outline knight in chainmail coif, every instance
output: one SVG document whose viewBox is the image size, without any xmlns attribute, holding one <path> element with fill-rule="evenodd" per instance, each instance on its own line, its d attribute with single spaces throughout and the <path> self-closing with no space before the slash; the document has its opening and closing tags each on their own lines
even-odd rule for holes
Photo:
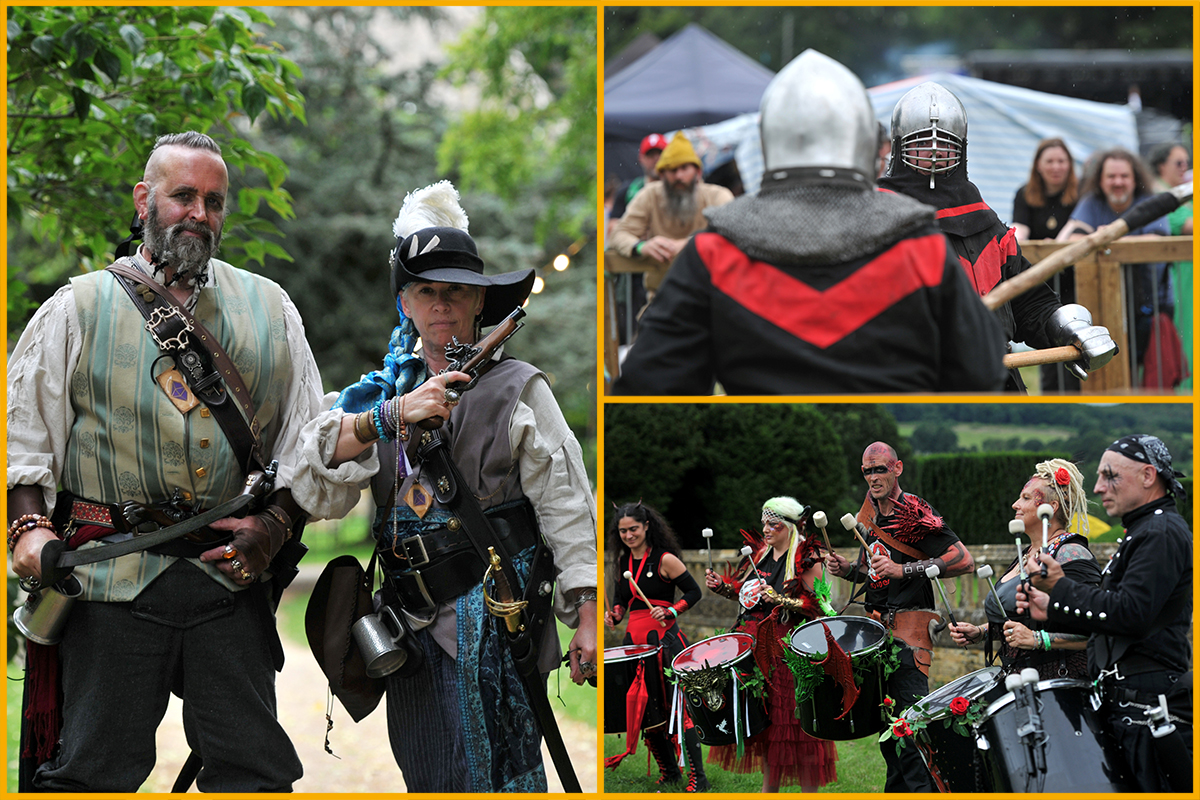
<svg viewBox="0 0 1200 800">
<path fill-rule="evenodd" d="M 710 394 L 717 380 L 729 394 L 795 394 L 853 392 L 998 391 L 1004 383 L 1004 337 L 995 319 L 980 302 L 945 237 L 937 229 L 932 208 L 902 196 L 873 191 L 878 128 L 863 83 L 843 65 L 810 48 L 783 68 L 763 93 L 760 126 L 765 170 L 760 192 L 705 213 L 710 225 L 682 250 L 641 324 L 641 330 L 613 390 L 618 394 Z"/>
</svg>

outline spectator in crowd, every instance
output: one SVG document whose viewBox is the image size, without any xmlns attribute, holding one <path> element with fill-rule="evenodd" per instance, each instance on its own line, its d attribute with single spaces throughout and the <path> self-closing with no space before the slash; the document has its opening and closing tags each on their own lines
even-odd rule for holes
<svg viewBox="0 0 1200 800">
<path fill-rule="evenodd" d="M 663 134 L 651 133 L 642 140 L 639 149 L 638 162 L 642 169 L 643 174 L 619 186 L 614 193 L 605 228 L 607 239 L 626 212 L 629 203 L 644 186 L 662 180 L 655 167 L 668 143 Z M 618 328 L 621 344 L 628 344 L 625 333 L 627 329 L 626 314 L 632 314 L 633 310 L 642 308 L 646 303 L 646 291 L 641 273 L 623 273 L 626 284 L 619 284 L 621 297 L 628 297 L 629 302 L 620 304 L 618 308 Z"/>
<path fill-rule="evenodd" d="M 689 140 L 678 132 L 662 153 L 655 167 L 663 180 L 649 184 L 633 198 L 609 239 L 608 248 L 627 258 L 644 260 L 647 268 L 643 278 L 648 300 L 652 300 L 672 261 L 694 233 L 707 227 L 704 210 L 721 206 L 733 200 L 733 194 L 726 188 L 708 184 L 702 178 L 702 163 Z"/>
<path fill-rule="evenodd" d="M 1012 219 L 1018 242 L 1055 238 L 1069 218 L 1078 200 L 1079 188 L 1073 158 L 1064 141 L 1059 138 L 1046 138 L 1038 144 L 1027 183 L 1017 190 L 1014 200 Z M 1046 364 L 1041 367 L 1042 392 L 1079 391 L 1080 381 L 1061 364 Z M 1058 293 L 1062 304 L 1075 303 L 1074 273 L 1071 267 L 1054 276 L 1052 286 Z"/>
<path fill-rule="evenodd" d="M 1176 300 L 1174 323 L 1180 338 L 1187 364 L 1193 364 L 1193 333 L 1192 302 L 1193 294 L 1192 261 L 1179 261 L 1172 265 L 1171 274 Z M 1172 188 L 1192 179 L 1189 153 L 1183 145 L 1176 143 L 1166 143 L 1152 150 L 1149 157 L 1150 166 L 1163 190 Z M 1193 234 L 1193 202 L 1189 200 L 1167 216 L 1172 236 Z M 1182 380 L 1180 387 L 1190 389 L 1193 383 L 1189 375 Z"/>
<path fill-rule="evenodd" d="M 1057 239 L 1066 241 L 1083 237 L 1112 222 L 1129 209 L 1150 197 L 1152 188 L 1149 171 L 1138 156 L 1122 148 L 1113 148 L 1094 156 L 1096 167 L 1090 171 L 1081 190 L 1081 199 Z M 1132 267 L 1127 274 L 1127 288 L 1133 300 L 1135 311 L 1133 323 L 1137 366 L 1144 367 L 1149 343 L 1155 330 L 1161 332 L 1161 343 L 1156 343 L 1154 354 L 1155 364 L 1159 362 L 1161 352 L 1165 355 L 1178 348 L 1178 335 L 1170 321 L 1174 307 L 1173 292 L 1167 265 L 1161 261 Z M 1149 234 L 1170 235 L 1169 222 L 1165 216 L 1130 231 L 1129 235 Z M 1165 385 L 1176 385 L 1179 380 L 1179 369 L 1166 370 Z"/>
<path fill-rule="evenodd" d="M 629 203 L 645 185 L 659 181 L 661 177 L 656 168 L 657 163 L 667 145 L 667 140 L 661 133 L 651 133 L 642 140 L 639 149 L 638 162 L 644 173 L 621 185 L 615 192 L 606 231 L 609 234 L 624 215 Z"/>
</svg>

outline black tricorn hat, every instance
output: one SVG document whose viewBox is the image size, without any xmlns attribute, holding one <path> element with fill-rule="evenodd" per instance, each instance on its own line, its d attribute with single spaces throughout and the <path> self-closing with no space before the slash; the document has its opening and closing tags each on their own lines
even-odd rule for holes
<svg viewBox="0 0 1200 800">
<path fill-rule="evenodd" d="M 455 227 L 432 227 L 422 229 L 398 241 L 391 255 L 391 286 L 394 297 L 406 283 L 417 281 L 451 283 L 487 287 L 484 304 L 480 316 L 480 324 L 485 327 L 497 324 L 528 299 L 534 282 L 535 272 L 533 268 L 488 276 L 483 274 L 484 264 L 470 235 Z"/>
</svg>

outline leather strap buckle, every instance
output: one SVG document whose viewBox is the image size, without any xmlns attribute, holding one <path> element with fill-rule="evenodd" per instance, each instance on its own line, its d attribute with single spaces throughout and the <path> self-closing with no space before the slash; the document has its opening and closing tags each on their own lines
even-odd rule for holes
<svg viewBox="0 0 1200 800">
<path fill-rule="evenodd" d="M 185 349 L 188 344 L 187 334 L 195 329 L 193 325 L 175 306 L 153 308 L 144 326 L 160 349 L 167 352 Z M 183 327 L 175 336 L 164 339 L 160 338 L 158 328 L 165 323 L 176 318 Z"/>
<path fill-rule="evenodd" d="M 424 541 L 420 535 L 415 535 L 403 539 L 400 543 L 409 568 L 413 569 L 424 566 L 430 563 L 430 559 L 426 549 Z"/>
<path fill-rule="evenodd" d="M 407 577 L 412 579 L 417 590 L 421 596 L 425 603 L 422 609 L 429 609 L 436 608 L 438 604 L 431 595 L 420 571 L 415 570 L 407 574 Z"/>
</svg>

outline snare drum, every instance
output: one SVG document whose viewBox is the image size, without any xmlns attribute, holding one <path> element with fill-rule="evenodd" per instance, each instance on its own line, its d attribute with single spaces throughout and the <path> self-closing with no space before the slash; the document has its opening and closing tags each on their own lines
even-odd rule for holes
<svg viewBox="0 0 1200 800">
<path fill-rule="evenodd" d="M 769 720 L 764 701 L 754 696 L 742 683 L 754 672 L 753 652 L 755 640 L 750 634 L 730 633 L 705 639 L 686 648 L 672 661 L 672 667 L 700 742 L 709 746 L 727 745 L 761 732 L 768 724 Z"/>
<path fill-rule="evenodd" d="M 1005 691 L 1001 667 L 988 667 L 967 674 L 941 687 L 902 712 L 901 717 L 911 722 L 926 722 L 926 727 L 916 733 L 916 742 L 931 773 L 935 772 L 949 792 L 989 792 L 994 791 L 985 766 L 979 758 L 975 735 L 962 736 L 944 724 L 943 719 L 948 718 L 951 701 L 958 697 L 965 697 L 968 701 L 989 703 L 1001 697 Z"/>
<path fill-rule="evenodd" d="M 1113 740 L 1104 730 L 1090 703 L 1090 683 L 1067 679 L 1051 679 L 1037 682 L 1001 696 L 988 707 L 985 719 L 980 723 L 978 745 L 990 770 L 995 792 L 1059 792 L 1071 794 L 1093 792 L 1133 792 L 1137 789 Z M 1032 696 L 1034 716 L 1024 697 L 1027 691 Z"/>
<path fill-rule="evenodd" d="M 796 714 L 802 729 L 815 738 L 830 740 L 847 740 L 861 738 L 884 730 L 886 723 L 881 706 L 884 694 L 882 668 L 879 664 L 871 666 L 855 665 L 854 676 L 860 692 L 851 709 L 840 719 L 835 719 L 843 713 L 843 689 L 827 674 L 809 697 L 797 704 Z M 825 660 L 827 648 L 824 623 L 839 646 L 850 656 L 859 658 L 876 653 L 886 640 L 886 629 L 878 622 L 867 617 L 841 616 L 815 620 L 797 628 L 786 641 L 789 649 L 813 662 Z"/>
<path fill-rule="evenodd" d="M 659 660 L 660 646 L 645 644 L 641 645 L 628 645 L 604 649 L 605 703 L 604 733 L 624 733 L 627 729 L 626 697 L 636 680 L 639 667 L 642 671 L 648 698 L 641 722 L 641 730 L 645 731 L 665 725 L 668 718 L 664 675 Z"/>
</svg>

